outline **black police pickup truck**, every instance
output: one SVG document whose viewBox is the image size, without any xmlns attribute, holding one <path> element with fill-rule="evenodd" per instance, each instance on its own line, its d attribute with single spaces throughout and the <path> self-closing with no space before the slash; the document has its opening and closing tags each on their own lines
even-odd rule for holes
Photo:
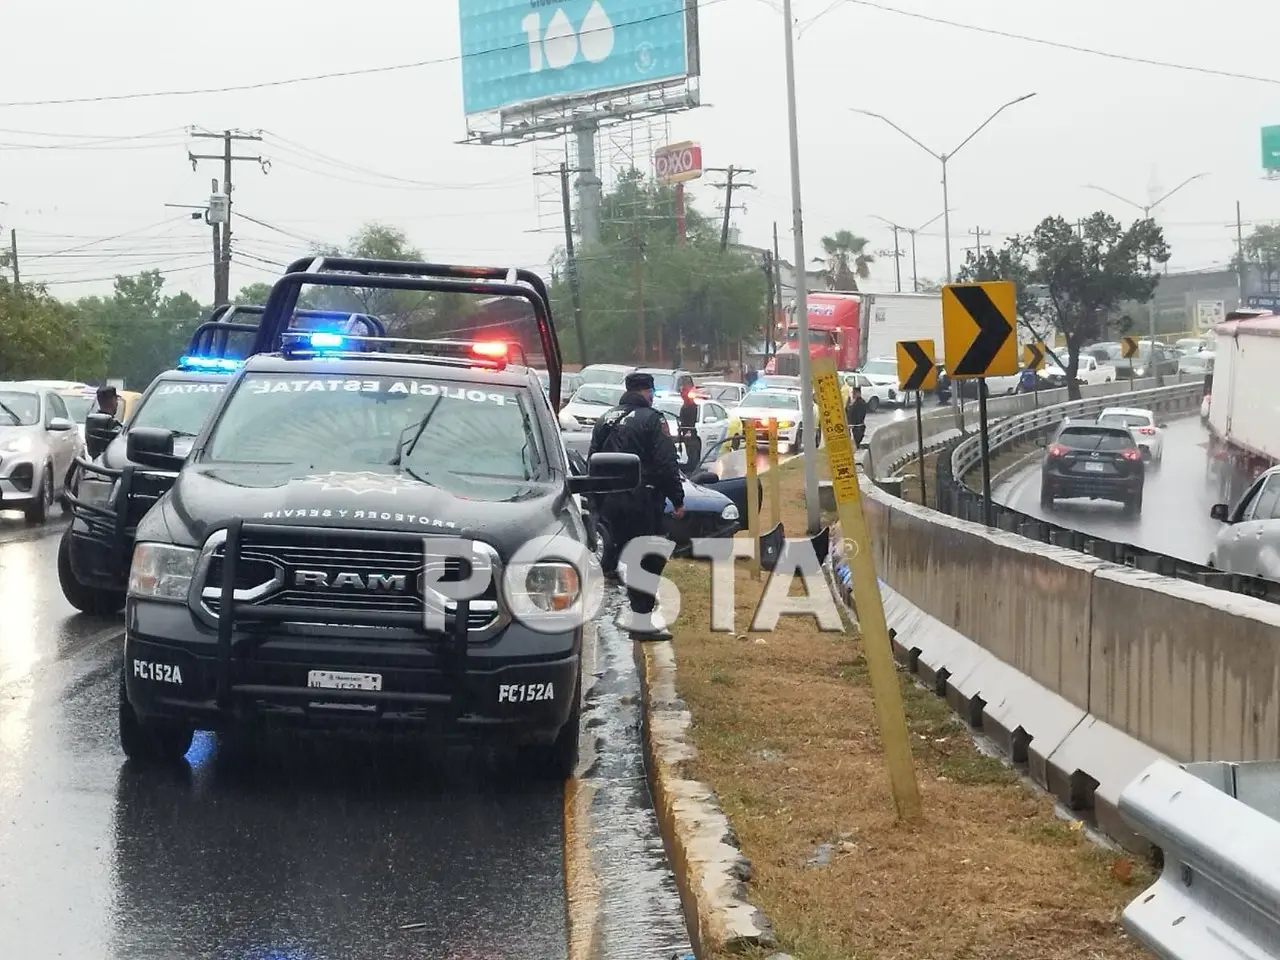
<svg viewBox="0 0 1280 960">
<path fill-rule="evenodd" d="M 262 305 L 220 305 L 195 331 L 176 369 L 160 374 L 146 390 L 124 425 L 108 414 L 90 413 L 86 425 L 87 457 L 77 459 L 67 483 L 73 520 L 62 536 L 58 556 L 59 583 L 68 602 L 82 612 L 99 615 L 115 613 L 124 607 L 136 525 L 176 478 L 176 470 L 147 470 L 127 457 L 127 432 L 134 427 L 169 430 L 175 435 L 173 454 L 185 458 L 224 388 L 242 362 L 233 355 L 243 346 L 246 351 L 257 333 Z M 294 313 L 291 327 L 309 329 L 322 322 L 350 331 L 385 335 L 385 328 L 377 317 L 302 309 Z"/>
<path fill-rule="evenodd" d="M 551 628 L 519 611 L 564 611 L 588 597 L 590 573 L 571 547 L 591 548 L 577 494 L 633 490 L 639 485 L 639 461 L 626 455 L 597 455 L 584 476 L 572 474 L 560 441 L 555 406 L 560 354 L 542 280 L 525 271 L 352 260 L 300 261 L 275 285 L 257 348 L 228 386 L 184 463 L 175 457 L 172 431 L 134 427 L 128 434 L 128 457 L 139 464 L 180 469 L 175 483 L 138 525 L 129 583 L 119 723 L 122 747 L 132 759 L 171 760 L 186 754 L 195 729 L 224 729 L 258 721 L 412 729 L 447 738 L 491 735 L 520 746 L 541 771 L 569 776 L 577 758 L 582 626 L 570 620 Z M 511 295 L 530 302 L 553 378 L 552 391 L 543 391 L 533 369 L 506 363 L 499 345 L 280 332 L 303 283 Z M 561 546 L 528 562 L 516 553 L 538 537 L 557 537 Z M 480 593 L 444 587 L 488 572 L 489 586 Z"/>
</svg>

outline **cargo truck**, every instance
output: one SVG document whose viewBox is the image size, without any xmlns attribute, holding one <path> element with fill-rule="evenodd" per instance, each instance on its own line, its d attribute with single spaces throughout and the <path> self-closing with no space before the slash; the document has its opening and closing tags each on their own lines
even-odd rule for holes
<svg viewBox="0 0 1280 960">
<path fill-rule="evenodd" d="M 1264 310 L 1241 310 L 1229 314 L 1216 329 L 1217 341 L 1213 372 L 1207 379 L 1212 462 L 1218 475 L 1220 493 L 1225 500 L 1234 501 L 1261 472 L 1280 462 L 1280 393 L 1274 388 L 1274 379 L 1280 368 L 1280 314 Z"/>
</svg>

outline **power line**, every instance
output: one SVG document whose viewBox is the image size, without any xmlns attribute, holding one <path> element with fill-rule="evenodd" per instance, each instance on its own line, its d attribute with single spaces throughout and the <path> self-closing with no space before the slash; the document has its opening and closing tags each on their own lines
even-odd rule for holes
<svg viewBox="0 0 1280 960">
<path fill-rule="evenodd" d="M 327 72 L 283 79 L 214 87 L 175 89 L 129 93 L 19 101 L 0 102 L 0 108 L 84 104 L 243 92 L 283 87 L 319 81 L 390 73 L 460 62 L 463 57 L 459 54 L 404 63 Z M 685 18 L 686 12 L 682 6 L 679 10 L 623 21 L 605 28 L 590 29 L 579 32 L 579 39 L 600 30 L 644 24 L 675 16 Z M 519 42 L 484 50 L 485 54 L 526 50 L 527 41 L 522 34 Z M 704 9 L 728 0 L 700 0 L 699 8 Z"/>
<path fill-rule="evenodd" d="M 1280 78 L 1265 77 L 1231 71 L 1123 54 L 986 27 L 951 20 L 926 14 L 900 9 L 870 0 L 842 0 L 846 3 L 925 22 L 957 29 L 1029 43 L 1123 62 L 1231 79 L 1243 80 L 1280 86 Z"/>
<path fill-rule="evenodd" d="M 106 242 L 120 239 L 142 233 L 152 229 L 186 219 L 186 215 L 180 215 L 176 217 L 166 219 L 146 226 L 81 244 L 50 253 L 34 255 L 25 258 L 27 262 L 55 257 L 82 250 Z"/>
</svg>

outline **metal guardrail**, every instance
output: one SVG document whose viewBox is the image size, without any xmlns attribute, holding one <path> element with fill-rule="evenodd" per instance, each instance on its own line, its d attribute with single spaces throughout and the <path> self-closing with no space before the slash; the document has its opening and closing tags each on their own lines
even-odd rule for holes
<svg viewBox="0 0 1280 960">
<path fill-rule="evenodd" d="M 990 505 L 995 526 L 1035 540 L 1086 553 L 1103 560 L 1280 604 L 1280 582 L 1226 573 L 1207 566 L 1152 551 L 1135 544 L 1107 540 L 1022 513 L 998 502 Z M 983 522 L 983 496 L 964 482 L 965 475 L 980 463 L 980 441 L 976 435 L 953 439 L 937 458 L 935 479 L 937 510 L 978 523 Z M 989 423 L 990 450 L 993 455 L 1005 448 L 1051 432 L 1065 419 L 1093 419 L 1106 407 L 1116 405 L 1114 397 L 1096 397 L 1052 405 Z M 1204 387 L 1198 382 L 1125 393 L 1123 405 L 1157 409 L 1177 409 L 1185 404 L 1198 403 Z"/>
<path fill-rule="evenodd" d="M 1192 764 L 1186 769 L 1161 761 L 1152 765 L 1121 793 L 1118 809 L 1129 824 L 1162 851 L 1163 863 L 1159 879 L 1123 911 L 1125 931 L 1162 960 L 1280 960 L 1280 823 L 1228 792 L 1223 792 L 1207 781 L 1214 773 L 1229 772 L 1234 783 L 1236 768 L 1255 768 L 1273 797 L 1280 786 L 1280 770 L 1275 762 L 1252 764 Z"/>
</svg>

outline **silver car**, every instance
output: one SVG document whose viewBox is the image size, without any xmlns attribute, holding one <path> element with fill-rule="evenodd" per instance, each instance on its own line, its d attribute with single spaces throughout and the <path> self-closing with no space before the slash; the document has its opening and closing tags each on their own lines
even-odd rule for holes
<svg viewBox="0 0 1280 960">
<path fill-rule="evenodd" d="M 82 445 L 77 429 L 61 397 L 51 389 L 19 383 L 0 383 L 0 509 L 22 509 L 29 522 L 42 523 L 47 517 L 49 507 L 63 495 L 66 476 Z"/>
</svg>

